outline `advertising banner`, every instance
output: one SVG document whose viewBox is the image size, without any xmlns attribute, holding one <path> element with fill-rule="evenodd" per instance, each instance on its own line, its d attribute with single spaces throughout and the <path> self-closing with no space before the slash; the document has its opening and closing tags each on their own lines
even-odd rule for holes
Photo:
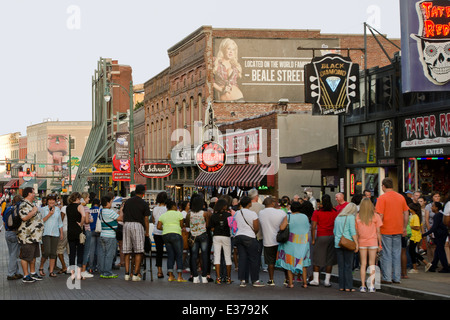
<svg viewBox="0 0 450 320">
<path fill-rule="evenodd" d="M 401 0 L 400 3 L 402 33 L 401 37 L 402 59 L 402 93 L 413 92 L 440 91 L 450 91 L 450 2 L 447 0 L 423 1 L 411 0 Z"/>
<path fill-rule="evenodd" d="M 276 103 L 281 99 L 287 99 L 292 103 L 304 103 L 304 66 L 312 60 L 313 50 L 298 50 L 298 47 L 307 48 L 324 48 L 323 52 L 315 52 L 321 55 L 328 53 L 329 48 L 339 48 L 339 39 L 269 39 L 229 38 L 213 38 L 214 52 L 214 62 L 213 66 L 214 78 L 214 98 L 216 102 L 225 102 L 234 101 L 245 102 Z"/>
<path fill-rule="evenodd" d="M 129 155 L 129 133 L 127 132 L 117 132 L 116 135 L 115 150 L 116 150 L 115 154 L 117 160 L 129 160 L 130 156 Z"/>
</svg>

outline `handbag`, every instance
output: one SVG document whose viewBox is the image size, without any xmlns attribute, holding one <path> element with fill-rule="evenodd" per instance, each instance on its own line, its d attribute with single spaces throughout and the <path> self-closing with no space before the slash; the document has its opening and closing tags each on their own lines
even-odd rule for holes
<svg viewBox="0 0 450 320">
<path fill-rule="evenodd" d="M 192 248 L 195 242 L 197 236 L 193 237 L 191 233 L 190 232 L 187 240 L 188 244 L 188 245 L 191 249 Z"/>
<path fill-rule="evenodd" d="M 115 231 L 116 235 L 116 240 L 121 241 L 123 240 L 123 225 L 119 223 L 118 222 L 117 228 L 114 228 L 110 225 L 104 220 L 102 215 L 101 214 L 101 219 L 108 227 L 114 231 Z"/>
<path fill-rule="evenodd" d="M 288 223 L 285 229 L 283 230 L 279 230 L 276 237 L 277 242 L 282 243 L 288 242 L 290 233 L 289 226 L 290 218 L 290 214 L 288 214 Z"/>
<path fill-rule="evenodd" d="M 86 240 L 86 236 L 83 232 L 79 234 L 79 240 L 80 244 L 84 244 Z"/>
<path fill-rule="evenodd" d="M 189 248 L 189 239 L 188 241 L 190 233 L 187 231 L 182 230 L 183 246 L 183 250 L 188 250 Z"/>
<path fill-rule="evenodd" d="M 94 232 L 96 236 L 100 236 L 102 230 L 101 221 L 101 213 L 102 211 L 100 210 L 99 214 L 98 214 L 96 223 L 95 232 Z"/>
<path fill-rule="evenodd" d="M 342 235 L 338 244 L 341 248 L 346 250 L 353 251 L 356 249 L 356 244 L 355 242 L 344 237 L 344 235 Z M 343 229 L 343 234 L 345 230 L 345 227 L 348 216 L 346 216 L 346 217 Z"/>
</svg>

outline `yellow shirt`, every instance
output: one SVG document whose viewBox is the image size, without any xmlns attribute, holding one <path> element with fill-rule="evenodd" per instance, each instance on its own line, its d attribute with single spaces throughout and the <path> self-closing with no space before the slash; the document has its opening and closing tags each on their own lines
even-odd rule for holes
<svg viewBox="0 0 450 320">
<path fill-rule="evenodd" d="M 414 242 L 419 242 L 422 238 L 422 233 L 420 229 L 419 230 L 415 230 L 411 228 L 414 227 L 421 227 L 420 221 L 418 216 L 416 215 L 418 214 L 412 214 L 410 218 L 410 225 L 412 234 L 410 240 Z"/>
</svg>

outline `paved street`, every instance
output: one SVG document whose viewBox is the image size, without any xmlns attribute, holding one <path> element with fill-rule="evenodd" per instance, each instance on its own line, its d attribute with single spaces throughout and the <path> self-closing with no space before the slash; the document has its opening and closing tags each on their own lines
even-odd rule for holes
<svg viewBox="0 0 450 320">
<path fill-rule="evenodd" d="M 232 278 L 236 281 L 230 285 L 217 285 L 213 283 L 206 284 L 178 283 L 167 282 L 167 277 L 157 280 L 155 267 L 153 271 L 155 281 L 151 282 L 149 273 L 146 281 L 138 282 L 128 282 L 123 280 L 123 268 L 117 271 L 119 278 L 115 279 L 100 279 L 97 274 L 94 278 L 81 281 L 77 290 L 77 283 L 72 284 L 72 290 L 67 286 L 68 275 L 60 275 L 56 278 L 51 278 L 47 276 L 41 281 L 25 285 L 21 280 L 13 281 L 6 280 L 7 258 L 7 249 L 3 231 L 0 235 L 0 262 L 1 266 L 0 283 L 0 300 L 184 300 L 188 301 L 211 300 L 223 301 L 232 300 L 334 300 L 338 299 L 353 300 L 400 300 L 404 298 L 383 293 L 363 294 L 358 292 L 350 293 L 339 292 L 335 282 L 331 288 L 315 287 L 302 288 L 299 283 L 294 289 L 286 289 L 283 285 L 284 273 L 277 270 L 275 279 L 276 287 L 255 288 L 249 285 L 245 288 L 240 288 L 237 279 L 237 272 L 233 272 Z M 268 274 L 261 271 L 261 278 L 265 283 L 268 279 Z M 185 279 L 189 275 L 185 274 Z"/>
</svg>

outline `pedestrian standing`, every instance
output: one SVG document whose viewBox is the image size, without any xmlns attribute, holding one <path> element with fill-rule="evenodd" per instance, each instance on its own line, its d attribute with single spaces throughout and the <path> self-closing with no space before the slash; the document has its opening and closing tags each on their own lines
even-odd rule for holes
<svg viewBox="0 0 450 320">
<path fill-rule="evenodd" d="M 448 263 L 445 251 L 445 243 L 448 237 L 448 230 L 446 226 L 443 221 L 443 212 L 442 214 L 443 207 L 442 203 L 438 202 L 434 202 L 431 207 L 431 209 L 434 214 L 433 220 L 433 224 L 430 230 L 426 232 L 423 236 L 426 236 L 432 233 L 434 233 L 436 247 L 433 260 L 429 269 L 430 272 L 435 272 L 439 261 L 441 262 L 443 268 L 438 272 L 443 273 L 450 273 L 450 269 Z"/>
<path fill-rule="evenodd" d="M 210 219 L 210 224 L 213 235 L 214 262 L 216 273 L 216 283 L 219 284 L 224 283 L 231 284 L 231 268 L 232 264 L 231 255 L 231 246 L 230 229 L 227 218 L 232 216 L 228 209 L 228 201 L 221 198 L 215 204 L 213 213 Z M 226 278 L 222 280 L 221 273 L 221 258 L 222 248 L 226 266 Z"/>
<path fill-rule="evenodd" d="M 92 235 L 93 231 L 91 231 L 91 223 L 94 221 L 90 214 L 90 194 L 84 191 L 81 195 L 81 203 L 85 212 L 84 233 L 86 236 L 84 247 L 83 259 L 82 270 L 82 277 L 87 278 L 91 278 L 94 276 L 86 270 L 89 260 L 90 251 Z"/>
<path fill-rule="evenodd" d="M 38 207 L 34 204 L 35 194 L 34 189 L 30 187 L 23 188 L 24 201 L 19 205 L 19 212 L 22 222 L 17 232 L 18 241 L 20 245 L 20 252 L 19 256 L 21 260 L 21 264 L 24 276 L 22 281 L 25 283 L 33 282 L 37 280 L 42 280 L 41 276 L 37 274 L 35 270 L 36 258 L 40 256 L 40 251 L 39 247 L 44 229 L 44 224 L 41 216 L 38 212 Z"/>
<path fill-rule="evenodd" d="M 58 240 L 57 254 L 58 258 L 61 263 L 61 269 L 56 273 L 59 274 L 66 274 L 67 272 L 67 267 L 65 263 L 64 252 L 69 252 L 67 236 L 67 214 L 66 212 L 68 204 L 68 200 L 69 196 L 67 195 L 63 195 L 62 198 L 62 205 L 60 209 L 61 213 L 61 217 L 63 224 L 63 236 L 61 241 L 61 237 L 59 241 Z"/>
<path fill-rule="evenodd" d="M 370 198 L 368 197 L 364 197 L 360 204 L 360 210 L 356 217 L 356 228 L 359 246 L 360 268 L 361 285 L 360 292 L 366 292 L 368 288 L 369 292 L 375 292 L 375 281 L 376 261 L 377 253 L 381 252 L 382 246 L 380 228 L 383 224 L 379 215 L 375 212 L 375 208 Z M 366 286 L 366 282 L 367 266 L 369 266 L 369 271 L 371 279 L 370 285 Z"/>
<path fill-rule="evenodd" d="M 270 286 L 274 286 L 274 275 L 275 265 L 277 258 L 277 253 L 279 244 L 276 239 L 278 231 L 280 230 L 280 226 L 286 217 L 287 213 L 283 210 L 275 208 L 276 200 L 270 196 L 263 200 L 264 210 L 263 208 L 259 213 L 260 230 L 261 228 L 263 240 L 264 260 L 268 266 L 269 280 L 267 284 Z M 299 202 L 295 202 L 296 204 L 300 204 Z"/>
<path fill-rule="evenodd" d="M 382 239 L 382 247 L 381 262 L 382 283 L 389 284 L 393 282 L 400 283 L 401 277 L 402 236 L 406 237 L 407 233 L 407 226 L 409 218 L 409 209 L 403 196 L 393 190 L 393 181 L 390 177 L 382 180 L 382 189 L 384 193 L 377 199 L 376 208 L 376 212 L 381 216 L 383 224 L 380 228 Z"/>
<path fill-rule="evenodd" d="M 53 196 L 49 196 L 47 200 L 48 205 L 46 207 L 42 208 L 41 212 L 44 224 L 44 230 L 42 239 L 43 245 L 43 251 L 41 259 L 39 271 L 41 276 L 45 276 L 43 268 L 45 263 L 48 258 L 49 260 L 49 277 L 56 277 L 54 270 L 56 262 L 58 242 L 63 239 L 63 221 L 62 223 L 60 208 L 56 206 L 56 198 Z"/>
<path fill-rule="evenodd" d="M 165 278 L 162 270 L 162 260 L 164 252 L 164 242 L 162 236 L 162 230 L 157 229 L 158 221 L 160 216 L 167 211 L 166 204 L 168 197 L 166 192 L 163 191 L 157 194 L 156 201 L 156 205 L 153 209 L 151 220 L 154 226 L 153 231 L 153 238 L 155 243 L 156 251 L 156 256 L 157 278 Z"/>
<path fill-rule="evenodd" d="M 183 264 L 182 258 L 183 250 L 183 241 L 181 231 L 184 226 L 184 220 L 181 212 L 177 211 L 177 207 L 175 202 L 171 200 L 167 200 L 166 205 L 168 210 L 159 217 L 158 222 L 157 229 L 162 231 L 163 242 L 165 243 L 168 256 L 167 261 L 168 281 L 187 282 L 182 278 Z M 177 272 L 178 276 L 175 280 L 174 269 L 175 261 L 177 265 Z"/>
<path fill-rule="evenodd" d="M 76 271 L 76 277 L 78 280 L 82 280 L 81 272 L 84 250 L 84 241 L 82 241 L 84 237 L 85 212 L 84 208 L 81 203 L 81 194 L 77 192 L 73 192 L 68 199 L 68 205 L 66 210 L 67 216 L 68 233 L 69 253 L 69 264 L 72 270 L 71 269 L 72 278 L 75 278 L 75 269 Z"/>
<path fill-rule="evenodd" d="M 327 193 L 322 196 L 321 206 L 319 210 L 315 210 L 311 219 L 312 223 L 311 230 L 311 240 L 313 247 L 313 257 L 312 261 L 313 265 L 313 279 L 310 283 L 310 285 L 317 286 L 319 285 L 319 273 L 321 268 L 325 266 L 325 280 L 324 285 L 329 288 L 331 285 L 330 281 L 332 268 L 335 263 L 336 265 L 336 254 L 334 244 L 334 236 L 333 232 L 334 228 L 334 221 L 338 214 L 332 205 L 331 198 Z"/>
<path fill-rule="evenodd" d="M 123 208 L 123 219 L 124 223 L 123 238 L 123 249 L 125 264 L 125 279 L 128 280 L 130 279 L 130 265 L 131 255 L 133 254 L 135 258 L 134 269 L 134 273 L 131 280 L 136 281 L 140 281 L 142 278 L 140 271 L 141 264 L 143 260 L 145 237 L 149 237 L 149 227 L 150 209 L 148 203 L 143 198 L 145 194 L 145 185 L 136 185 L 135 196 L 134 196 L 126 201 Z"/>
<path fill-rule="evenodd" d="M 100 278 L 109 279 L 118 277 L 118 275 L 112 272 L 113 261 L 117 251 L 118 243 L 116 237 L 116 233 L 118 222 L 123 220 L 123 216 L 112 209 L 113 199 L 108 196 L 101 197 L 102 208 L 100 212 L 100 216 L 102 229 L 99 241 L 99 254 L 98 256 L 100 272 Z"/>
<path fill-rule="evenodd" d="M 14 228 L 8 226 L 6 218 L 16 210 L 20 204 L 23 198 L 19 195 L 15 195 L 10 206 L 5 206 L 5 210 L 2 212 L 5 231 L 5 239 L 7 244 L 9 257 L 8 263 L 8 267 L 7 280 L 15 280 L 23 278 L 23 275 L 19 273 L 19 259 L 18 261 L 20 247 L 17 236 L 17 229 L 12 229 Z M 6 204 L 6 200 L 4 203 Z"/>
<path fill-rule="evenodd" d="M 237 225 L 237 232 L 234 240 L 238 250 L 239 262 L 238 276 L 240 281 L 240 286 L 244 288 L 247 284 L 250 276 L 250 278 L 254 287 L 262 287 L 266 285 L 259 279 L 260 255 L 259 244 L 256 238 L 256 235 L 260 228 L 259 221 L 257 214 L 249 209 L 252 204 L 251 199 L 245 195 L 240 201 L 240 208 L 234 215 Z"/>
<path fill-rule="evenodd" d="M 309 236 L 310 228 L 310 223 L 308 217 L 303 212 L 305 211 L 307 202 L 312 207 L 311 203 L 307 201 L 302 203 L 298 202 L 293 202 L 291 205 L 291 213 L 284 217 L 279 228 L 281 230 L 285 230 L 289 226 L 289 237 L 288 241 L 279 245 L 275 265 L 277 267 L 283 268 L 285 271 L 285 284 L 287 288 L 293 288 L 293 280 L 294 274 L 302 274 L 303 287 L 307 288 L 307 268 L 311 265 L 310 254 Z M 260 217 L 264 219 L 265 213 Z M 264 239 L 266 239 L 266 235 L 264 235 Z"/>
<path fill-rule="evenodd" d="M 89 268 L 88 272 L 91 274 L 97 270 L 98 270 L 98 253 L 99 241 L 100 233 L 96 232 L 95 231 L 98 217 L 99 219 L 100 206 L 101 204 L 99 198 L 94 198 L 91 203 L 90 214 L 92 221 L 90 225 L 91 233 L 90 251 L 89 256 L 89 263 L 88 261 Z"/>
<path fill-rule="evenodd" d="M 201 268 L 202 274 L 201 283 L 208 283 L 207 274 L 208 276 L 208 260 L 211 252 L 208 248 L 208 232 L 207 227 L 209 223 L 210 216 L 208 212 L 203 210 L 204 206 L 204 202 L 202 196 L 196 195 L 191 200 L 191 210 L 186 217 L 186 226 L 190 228 L 191 238 L 193 238 L 193 244 L 191 247 L 191 272 L 193 276 L 193 283 L 199 283 L 200 279 L 198 273 L 197 264 L 197 260 L 199 256 L 199 250 L 201 250 Z"/>
<path fill-rule="evenodd" d="M 348 203 L 341 211 L 335 220 L 333 234 L 334 232 L 334 241 L 338 263 L 339 285 L 339 290 L 342 291 L 351 292 L 355 291 L 353 287 L 353 283 L 352 268 L 355 252 L 358 252 L 358 240 L 355 225 L 355 216 L 357 212 L 357 205 L 354 203 Z M 354 241 L 356 247 L 354 251 L 342 248 L 338 245 L 342 236 L 349 240 Z"/>
</svg>

